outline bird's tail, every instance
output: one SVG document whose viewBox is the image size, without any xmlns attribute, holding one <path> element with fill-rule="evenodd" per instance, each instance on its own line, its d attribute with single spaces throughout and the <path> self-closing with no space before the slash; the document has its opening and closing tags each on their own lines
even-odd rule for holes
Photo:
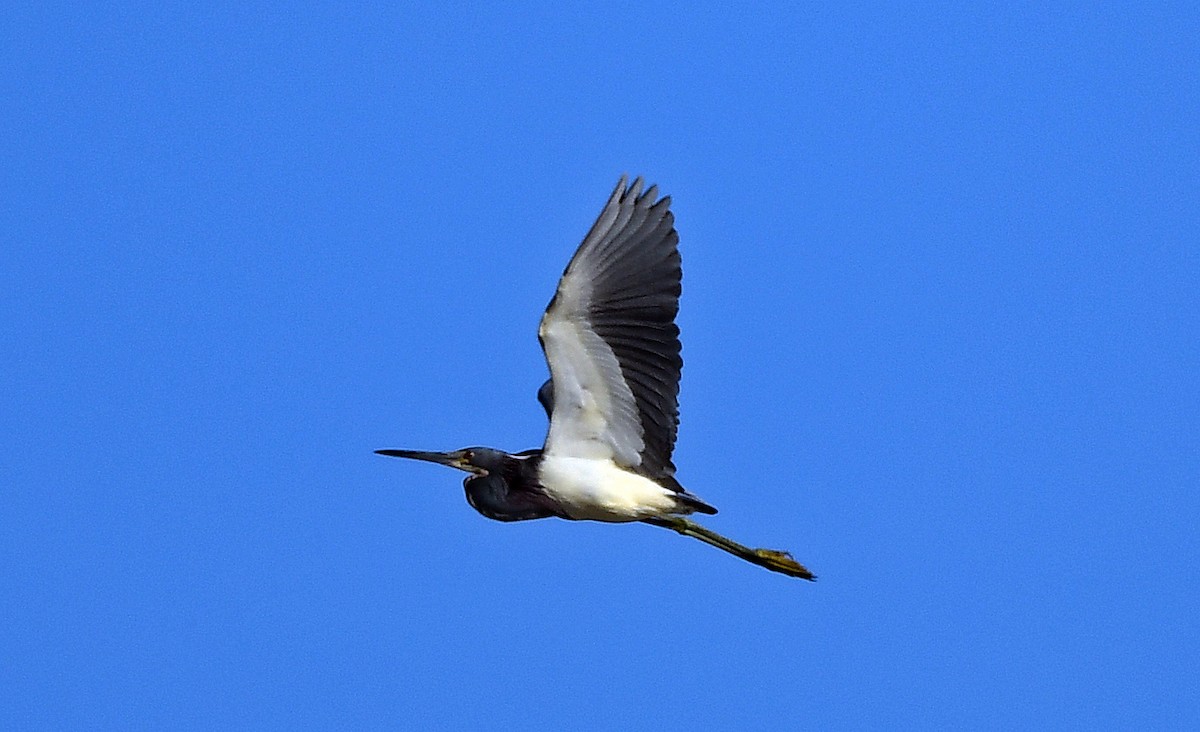
<svg viewBox="0 0 1200 732">
<path fill-rule="evenodd" d="M 686 491 L 682 491 L 675 496 L 675 499 L 689 510 L 688 512 L 695 512 L 710 515 L 718 514 L 718 510 L 698 497 Z"/>
</svg>

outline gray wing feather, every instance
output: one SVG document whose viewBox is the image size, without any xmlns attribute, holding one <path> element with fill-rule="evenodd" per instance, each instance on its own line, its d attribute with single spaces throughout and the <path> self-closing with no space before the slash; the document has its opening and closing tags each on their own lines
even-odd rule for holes
<svg viewBox="0 0 1200 732">
<path fill-rule="evenodd" d="M 554 405 L 553 400 L 553 380 L 547 379 L 539 389 L 537 393 L 537 398 L 539 402 L 543 407 L 549 420 L 553 415 L 553 409 Z"/>
<path fill-rule="evenodd" d="M 627 188 L 624 176 L 567 267 L 538 331 L 552 374 L 552 399 L 543 399 L 553 405 L 546 452 L 591 457 L 610 457 L 617 463 L 653 477 L 674 476 L 671 458 L 678 427 L 678 396 L 681 365 L 679 331 L 674 321 L 678 308 L 682 274 L 669 196 L 656 201 L 657 187 L 643 191 L 640 177 Z"/>
</svg>

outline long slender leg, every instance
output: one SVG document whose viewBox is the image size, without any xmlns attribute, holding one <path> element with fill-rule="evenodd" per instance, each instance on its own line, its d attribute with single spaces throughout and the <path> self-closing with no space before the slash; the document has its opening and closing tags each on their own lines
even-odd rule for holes
<svg viewBox="0 0 1200 732">
<path fill-rule="evenodd" d="M 673 516 L 642 519 L 645 523 L 669 529 L 683 535 L 695 538 L 750 562 L 774 571 L 812 581 L 816 578 L 808 569 L 793 559 L 788 552 L 768 549 L 756 549 L 744 546 L 685 518 Z"/>
</svg>

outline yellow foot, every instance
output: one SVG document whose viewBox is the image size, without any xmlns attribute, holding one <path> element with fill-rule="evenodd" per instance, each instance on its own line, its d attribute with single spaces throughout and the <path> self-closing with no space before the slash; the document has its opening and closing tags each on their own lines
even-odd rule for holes
<svg viewBox="0 0 1200 732">
<path fill-rule="evenodd" d="M 755 549 L 753 554 L 762 560 L 763 566 L 788 575 L 810 580 L 815 580 L 815 576 L 805 567 L 796 561 L 788 552 L 768 549 Z"/>
</svg>

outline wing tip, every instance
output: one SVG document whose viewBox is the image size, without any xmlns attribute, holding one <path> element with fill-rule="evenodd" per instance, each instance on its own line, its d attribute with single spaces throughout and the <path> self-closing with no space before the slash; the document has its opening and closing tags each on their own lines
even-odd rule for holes
<svg viewBox="0 0 1200 732">
<path fill-rule="evenodd" d="M 651 184 L 647 187 L 645 179 L 642 175 L 634 176 L 631 181 L 628 173 L 622 173 L 613 194 L 613 199 L 622 203 L 631 201 L 637 206 L 650 206 L 656 208 L 664 206 L 669 208 L 671 201 L 670 195 L 659 198 L 659 184 Z"/>
</svg>

